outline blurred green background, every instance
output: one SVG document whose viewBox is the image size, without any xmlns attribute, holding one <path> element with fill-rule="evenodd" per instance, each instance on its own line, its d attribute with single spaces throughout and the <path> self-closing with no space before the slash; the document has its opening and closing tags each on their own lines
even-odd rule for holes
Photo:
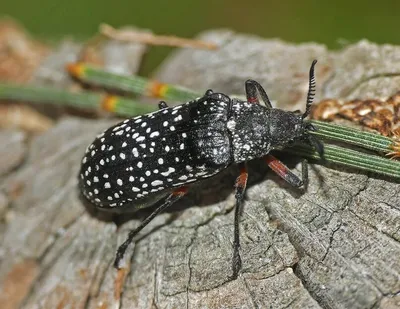
<svg viewBox="0 0 400 309">
<path fill-rule="evenodd" d="M 172 34 L 185 37 L 192 37 L 201 31 L 213 28 L 230 28 L 240 32 L 256 34 L 265 37 L 275 37 L 294 42 L 316 41 L 324 44 L 333 49 L 338 48 L 346 44 L 365 38 L 378 43 L 387 43 L 400 44 L 400 37 L 398 29 L 400 13 L 400 1 L 392 0 L 370 1 L 360 0 L 346 1 L 288 0 L 290 1 L 250 0 L 178 0 L 173 1 L 101 0 L 0 0 L 0 16 L 9 16 L 20 22 L 35 36 L 48 40 L 60 39 L 68 34 L 80 39 L 88 38 L 96 33 L 99 24 L 105 22 L 115 27 L 130 25 L 151 29 L 158 34 Z M 150 72 L 171 49 L 164 47 L 154 47 L 151 51 L 142 73 Z"/>
</svg>

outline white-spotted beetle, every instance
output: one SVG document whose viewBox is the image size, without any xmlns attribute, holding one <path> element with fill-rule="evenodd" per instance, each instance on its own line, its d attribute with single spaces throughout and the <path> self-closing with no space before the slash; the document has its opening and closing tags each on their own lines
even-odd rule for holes
<svg viewBox="0 0 400 309">
<path fill-rule="evenodd" d="M 130 232 L 126 241 L 118 248 L 114 266 L 120 269 L 120 262 L 128 246 L 136 235 L 158 214 L 185 195 L 190 184 L 215 175 L 235 162 L 240 166 L 240 174 L 236 180 L 235 189 L 236 203 L 234 225 L 233 273 L 231 278 L 236 278 L 241 267 L 239 233 L 239 221 L 240 207 L 244 198 L 248 175 L 245 162 L 257 158 L 264 157 L 268 165 L 281 177 L 295 187 L 307 186 L 308 179 L 307 162 L 302 163 L 302 180 L 293 173 L 281 162 L 268 153 L 272 150 L 284 148 L 296 141 L 303 140 L 313 145 L 322 156 L 324 146 L 307 131 L 316 129 L 304 119 L 308 116 L 315 91 L 314 60 L 310 68 L 309 85 L 305 113 L 294 112 L 273 108 L 265 91 L 260 84 L 252 80 L 245 81 L 247 101 L 231 98 L 224 94 L 208 90 L 204 96 L 178 106 L 170 107 L 164 102 L 160 102 L 158 111 L 128 119 L 108 129 L 97 137 L 88 148 L 83 158 L 79 179 L 80 188 L 84 196 L 98 208 L 115 210 L 120 212 L 154 206 L 155 210 L 135 229 Z M 263 101 L 265 105 L 260 105 L 259 98 Z"/>
</svg>

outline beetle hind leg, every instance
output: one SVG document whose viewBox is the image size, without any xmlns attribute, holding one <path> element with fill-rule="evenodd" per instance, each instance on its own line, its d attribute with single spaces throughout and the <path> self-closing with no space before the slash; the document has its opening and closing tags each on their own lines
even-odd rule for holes
<svg viewBox="0 0 400 309">
<path fill-rule="evenodd" d="M 307 160 L 302 160 L 302 180 L 296 175 L 285 165 L 279 160 L 273 156 L 268 154 L 264 158 L 269 167 L 279 176 L 288 183 L 294 187 L 298 188 L 302 186 L 306 189 L 308 185 L 308 165 Z"/>
<path fill-rule="evenodd" d="M 174 191 L 170 194 L 156 202 L 157 208 L 147 217 L 142 221 L 138 227 L 130 231 L 127 238 L 123 244 L 119 246 L 117 250 L 116 257 L 114 263 L 114 268 L 118 269 L 122 268 L 120 264 L 124 257 L 126 251 L 128 247 L 132 242 L 134 237 L 147 225 L 151 222 L 151 220 L 164 210 L 170 206 L 182 197 L 187 193 L 187 189 L 185 186 Z"/>
<path fill-rule="evenodd" d="M 247 182 L 248 176 L 246 165 L 243 162 L 240 166 L 240 174 L 237 178 L 235 184 L 235 195 L 236 201 L 234 219 L 234 238 L 233 247 L 232 270 L 232 274 L 230 278 L 232 280 L 237 278 L 241 267 L 241 260 L 239 251 L 240 247 L 240 242 L 239 223 L 243 201 L 244 199 Z"/>
</svg>

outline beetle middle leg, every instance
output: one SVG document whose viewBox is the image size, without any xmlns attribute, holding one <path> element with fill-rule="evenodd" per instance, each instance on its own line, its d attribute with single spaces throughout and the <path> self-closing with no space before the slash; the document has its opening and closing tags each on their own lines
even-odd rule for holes
<svg viewBox="0 0 400 309">
<path fill-rule="evenodd" d="M 241 266 L 241 260 L 239 251 L 240 247 L 239 221 L 241 212 L 241 207 L 243 203 L 247 182 L 248 176 L 248 172 L 245 163 L 240 163 L 240 174 L 237 178 L 235 184 L 235 197 L 236 199 L 234 223 L 234 235 L 233 250 L 232 269 L 233 273 L 232 274 L 231 279 L 236 279 L 240 270 Z"/>
<path fill-rule="evenodd" d="M 164 101 L 160 101 L 158 104 L 159 109 L 169 108 L 168 107 L 168 106 L 166 102 Z"/>
<path fill-rule="evenodd" d="M 187 193 L 187 187 L 182 187 L 177 189 L 170 194 L 156 202 L 157 208 L 147 217 L 146 217 L 136 229 L 130 231 L 127 238 L 123 244 L 119 246 L 114 263 L 114 267 L 117 269 L 120 269 L 120 261 L 122 260 L 129 245 L 133 240 L 133 239 L 145 226 L 151 222 L 151 220 L 164 210 L 170 206 L 182 197 Z"/>
<path fill-rule="evenodd" d="M 302 160 L 302 180 L 296 175 L 285 165 L 279 160 L 272 155 L 268 154 L 264 158 L 269 167 L 284 180 L 294 187 L 299 187 L 304 186 L 305 189 L 308 184 L 308 165 L 307 160 Z"/>
</svg>

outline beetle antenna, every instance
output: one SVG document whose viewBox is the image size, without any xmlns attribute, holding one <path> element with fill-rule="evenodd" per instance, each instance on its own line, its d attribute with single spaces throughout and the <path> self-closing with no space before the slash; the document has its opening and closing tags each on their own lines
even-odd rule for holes
<svg viewBox="0 0 400 309">
<path fill-rule="evenodd" d="M 315 95 L 315 91 L 316 85 L 314 71 L 315 64 L 317 63 L 317 60 L 314 60 L 310 68 L 309 77 L 309 88 L 307 96 L 306 109 L 303 115 L 302 116 L 303 119 L 307 117 L 309 115 L 312 103 Z"/>
</svg>

